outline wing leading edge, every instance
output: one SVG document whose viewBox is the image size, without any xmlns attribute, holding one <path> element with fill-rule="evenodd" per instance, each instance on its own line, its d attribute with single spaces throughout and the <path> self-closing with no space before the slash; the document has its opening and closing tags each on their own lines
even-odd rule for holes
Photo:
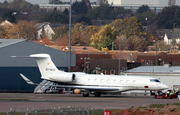
<svg viewBox="0 0 180 115">
<path fill-rule="evenodd" d="M 104 91 L 115 91 L 120 89 L 116 87 L 101 86 L 96 85 L 98 86 L 72 86 L 58 85 L 43 85 L 46 86 L 51 86 L 63 88 L 67 88 L 82 89 L 93 90 L 94 91 L 98 90 L 99 92 L 99 90 Z M 40 85 L 36 83 L 35 83 L 30 80 L 25 76 L 21 73 L 20 72 L 21 77 L 29 84 L 34 85 Z"/>
</svg>

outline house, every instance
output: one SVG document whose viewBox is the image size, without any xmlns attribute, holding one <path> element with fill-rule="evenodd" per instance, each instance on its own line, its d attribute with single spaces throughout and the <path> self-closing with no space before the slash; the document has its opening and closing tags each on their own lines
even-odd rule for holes
<svg viewBox="0 0 180 115">
<path fill-rule="evenodd" d="M 13 24 L 6 20 L 4 22 L 3 20 L 0 24 L 0 26 L 13 26 Z"/>
<path fill-rule="evenodd" d="M 37 35 L 37 39 L 41 39 L 43 36 L 44 33 L 50 40 L 52 39 L 52 35 L 55 34 L 52 28 L 51 27 L 49 22 L 44 22 L 42 23 L 37 23 L 36 25 L 38 29 Z"/>
<path fill-rule="evenodd" d="M 173 45 L 172 42 L 173 39 L 176 39 L 176 43 L 180 43 L 180 29 L 175 29 L 173 30 L 172 30 L 165 34 L 164 39 L 164 43 L 168 45 Z"/>
</svg>

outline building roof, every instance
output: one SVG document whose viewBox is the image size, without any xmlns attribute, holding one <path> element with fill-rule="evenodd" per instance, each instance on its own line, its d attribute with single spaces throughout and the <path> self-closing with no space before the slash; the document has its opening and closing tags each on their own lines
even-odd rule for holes
<svg viewBox="0 0 180 115">
<path fill-rule="evenodd" d="M 175 73 L 180 73 L 180 66 L 173 66 L 169 67 L 161 66 L 142 66 L 126 71 L 128 73 L 172 73 L 170 74 Z"/>
<path fill-rule="evenodd" d="M 0 39 L 0 48 L 5 47 L 10 45 L 15 44 L 19 42 L 26 41 L 26 39 Z"/>
<path fill-rule="evenodd" d="M 175 38 L 177 38 L 175 37 L 180 38 L 180 29 L 174 29 L 174 30 L 169 32 L 169 33 L 166 34 L 169 40 L 170 39 Z"/>
<path fill-rule="evenodd" d="M 51 24 L 48 22 L 44 22 L 42 23 L 37 23 L 36 26 L 38 29 L 38 30 L 44 27 L 45 26 Z"/>
</svg>

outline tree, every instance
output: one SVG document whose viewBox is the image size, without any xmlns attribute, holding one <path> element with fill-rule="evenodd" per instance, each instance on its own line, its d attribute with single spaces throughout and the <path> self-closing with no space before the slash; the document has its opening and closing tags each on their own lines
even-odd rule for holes
<svg viewBox="0 0 180 115">
<path fill-rule="evenodd" d="M 14 38 L 18 39 L 16 38 L 21 38 L 25 39 L 34 40 L 36 38 L 37 30 L 37 29 L 34 22 L 20 21 L 18 21 L 18 24 L 13 26 L 9 31 L 8 34 L 8 38 Z"/>
<path fill-rule="evenodd" d="M 124 19 L 124 18 L 128 13 L 128 15 L 132 15 L 132 11 L 130 10 L 124 9 L 123 7 L 119 7 L 113 10 L 112 11 L 110 14 L 110 19 Z"/>
<path fill-rule="evenodd" d="M 68 27 L 64 26 L 59 26 L 61 27 L 55 28 L 53 30 L 55 33 L 52 38 L 53 42 L 54 41 L 58 39 L 62 39 L 64 36 L 68 35 L 68 31 L 69 31 Z"/>
<path fill-rule="evenodd" d="M 106 25 L 101 27 L 99 32 L 93 35 L 92 34 L 91 41 L 90 45 L 96 48 L 99 48 L 100 47 L 102 42 L 103 42 L 106 37 L 109 37 L 113 42 L 116 38 L 116 37 L 118 34 L 117 30 L 113 27 L 111 27 L 110 25 Z"/>
<path fill-rule="evenodd" d="M 108 36 L 106 36 L 102 42 L 98 47 L 99 50 L 103 50 L 101 49 L 106 48 L 109 50 L 113 49 L 112 48 L 112 42 L 113 42 L 111 38 Z"/>
<path fill-rule="evenodd" d="M 81 32 L 84 30 L 84 25 L 81 23 L 76 23 L 72 29 L 72 33 Z"/>
<path fill-rule="evenodd" d="M 67 8 L 62 12 L 66 15 L 69 15 L 69 10 Z"/>
<path fill-rule="evenodd" d="M 87 5 L 86 4 L 85 0 L 83 0 L 80 2 L 77 1 L 72 4 L 72 9 L 75 13 L 76 14 L 83 14 L 87 13 L 88 9 Z"/>
<path fill-rule="evenodd" d="M 170 7 L 166 7 L 161 11 L 163 12 L 158 13 L 156 22 L 158 26 L 158 28 L 171 29 L 173 28 L 174 23 L 180 23 L 180 6 L 172 6 Z"/>
<path fill-rule="evenodd" d="M 49 4 L 63 4 L 63 2 L 59 0 L 49 0 Z"/>
<path fill-rule="evenodd" d="M 9 11 L 5 11 L 2 16 L 2 20 L 7 20 L 11 22 L 16 22 L 15 16 L 13 15 L 12 15 L 14 11 L 15 10 L 7 10 Z"/>
<path fill-rule="evenodd" d="M 32 8 L 34 6 L 32 4 L 24 0 L 15 0 L 13 1 L 8 4 L 8 8 L 10 9 L 23 10 L 27 10 Z"/>
<path fill-rule="evenodd" d="M 138 15 L 138 13 L 142 13 L 148 11 L 150 11 L 150 9 L 148 5 L 144 5 L 140 6 L 136 12 Z"/>
<path fill-rule="evenodd" d="M 2 26 L 0 26 L 0 37 L 1 39 L 6 38 L 8 32 L 7 32 L 6 28 L 5 28 Z"/>
<path fill-rule="evenodd" d="M 142 13 L 138 13 L 137 12 L 136 17 L 138 17 L 140 21 L 141 21 L 144 26 L 147 26 L 153 24 L 156 20 L 156 14 L 154 12 L 150 11 L 146 11 Z"/>
<path fill-rule="evenodd" d="M 87 42 L 84 42 L 88 44 L 84 44 L 88 46 L 90 45 L 90 39 L 92 36 L 93 35 L 99 31 L 99 28 L 96 26 L 89 26 L 87 27 L 83 30 L 82 35 L 84 36 L 84 40 Z"/>
<path fill-rule="evenodd" d="M 142 24 L 138 19 L 137 17 L 130 17 L 132 18 L 127 18 L 123 20 L 121 19 L 117 19 L 110 24 L 110 26 L 112 26 L 116 29 L 118 33 L 118 37 L 116 38 L 120 38 L 123 39 L 122 42 L 122 49 L 131 50 L 136 50 L 143 51 L 147 49 L 147 45 L 152 42 L 150 42 L 146 32 L 143 29 Z M 116 41 L 113 43 L 115 43 L 117 47 L 119 47 L 119 43 L 118 40 L 114 40 Z"/>
<path fill-rule="evenodd" d="M 89 19 L 90 18 L 84 15 L 81 15 L 76 22 L 77 24 L 77 22 L 82 23 L 84 23 L 90 25 L 91 24 L 91 20 Z"/>
<path fill-rule="evenodd" d="M 38 20 L 41 22 L 54 22 L 52 23 L 56 22 L 63 23 L 68 23 L 69 20 L 67 19 L 69 19 L 68 16 L 61 12 L 55 11 L 47 13 L 43 16 L 41 16 L 43 17 Z"/>
<path fill-rule="evenodd" d="M 102 19 L 100 20 L 105 19 L 111 19 L 111 15 L 110 15 L 113 9 L 108 5 L 110 4 L 103 4 L 98 7 L 96 7 L 88 11 L 88 14 L 87 14 L 90 19 Z"/>
</svg>

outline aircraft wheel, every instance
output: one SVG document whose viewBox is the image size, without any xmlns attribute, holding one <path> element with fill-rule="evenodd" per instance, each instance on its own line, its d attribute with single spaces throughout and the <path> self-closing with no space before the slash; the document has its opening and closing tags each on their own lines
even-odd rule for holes
<svg viewBox="0 0 180 115">
<path fill-rule="evenodd" d="M 83 97 L 89 97 L 89 93 L 83 93 Z"/>
<path fill-rule="evenodd" d="M 157 99 L 157 98 L 156 94 L 154 98 Z"/>
<path fill-rule="evenodd" d="M 101 95 L 102 94 L 97 92 L 93 95 L 95 95 L 95 97 L 100 97 Z"/>
</svg>

